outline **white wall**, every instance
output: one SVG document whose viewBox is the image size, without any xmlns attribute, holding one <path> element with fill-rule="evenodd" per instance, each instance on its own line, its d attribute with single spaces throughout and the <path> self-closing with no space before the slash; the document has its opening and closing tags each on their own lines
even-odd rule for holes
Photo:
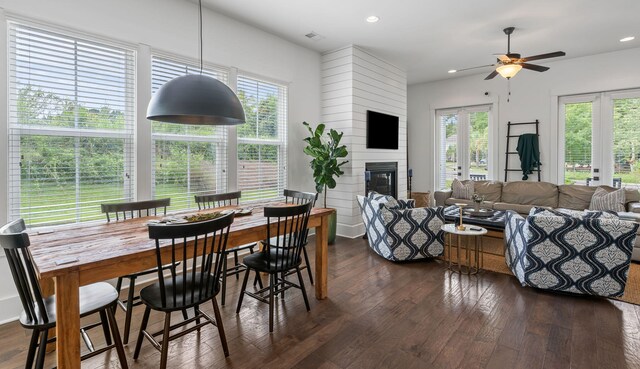
<svg viewBox="0 0 640 369">
<path fill-rule="evenodd" d="M 229 67 L 289 84 L 288 175 L 288 187 L 309 191 L 314 189 L 307 158 L 302 153 L 303 144 L 302 139 L 306 134 L 301 121 L 317 122 L 320 118 L 320 57 L 318 53 L 286 41 L 273 35 L 205 9 L 204 14 L 204 58 L 207 62 Z M 197 30 L 197 6 L 191 2 L 175 0 L 55 0 L 0 0 L 0 6 L 8 17 L 14 15 L 129 44 L 139 49 L 138 58 L 145 54 L 146 47 L 196 59 L 198 55 Z M 19 305 L 3 252 L 0 258 L 0 323 L 18 315 Z M 4 183 L 0 187 L 0 224 L 7 222 L 6 187 Z M 6 86 L 6 47 L 0 47 L 0 87 Z M 143 116 L 148 101 L 137 101 L 138 117 Z M 1 142 L 2 150 L 6 150 L 6 132 Z M 6 105 L 0 107 L 0 114 L 6 114 Z M 5 45 L 7 39 L 2 39 L 0 45 Z M 0 168 L 7 168 L 5 163 Z M 0 96 L 4 96 L 4 89 Z"/>
<path fill-rule="evenodd" d="M 540 144 L 543 181 L 557 182 L 557 133 L 558 115 L 557 104 L 558 96 L 614 90 L 640 88 L 640 71 L 638 64 L 640 48 L 553 62 L 540 63 L 551 68 L 548 72 L 540 73 L 524 70 L 512 79 L 510 102 L 506 102 L 508 82 L 499 76 L 489 81 L 484 80 L 485 74 L 412 85 L 408 87 L 408 127 L 411 134 L 409 138 L 409 162 L 414 171 L 413 186 L 414 191 L 434 191 L 436 167 L 434 161 L 436 147 L 434 122 L 436 109 L 493 103 L 493 124 L 497 123 L 498 155 L 498 180 L 504 180 L 506 133 L 507 121 L 518 122 L 540 120 Z M 519 168 L 518 155 L 511 155 L 509 168 Z M 508 180 L 521 180 L 522 173 L 512 172 Z M 535 176 L 530 176 L 530 180 L 536 180 Z"/>
<path fill-rule="evenodd" d="M 364 193 L 365 187 L 364 178 L 365 162 L 398 162 L 398 194 L 400 198 L 406 198 L 407 181 L 406 163 L 406 114 L 407 104 L 406 75 L 405 71 L 379 58 L 370 52 L 357 46 L 349 46 L 322 55 L 322 117 L 327 126 L 344 132 L 343 142 L 349 148 L 349 163 L 344 166 L 345 175 L 338 179 L 338 187 L 328 192 L 328 205 L 337 209 L 338 219 L 337 234 L 349 237 L 355 237 L 364 234 L 362 220 L 355 196 Z M 367 109 L 399 117 L 399 137 L 398 150 L 366 149 L 366 113 Z"/>
</svg>

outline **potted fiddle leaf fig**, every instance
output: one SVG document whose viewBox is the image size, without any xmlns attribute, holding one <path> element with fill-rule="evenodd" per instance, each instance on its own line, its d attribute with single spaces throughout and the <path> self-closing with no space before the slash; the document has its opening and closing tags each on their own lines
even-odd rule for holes
<svg viewBox="0 0 640 369">
<path fill-rule="evenodd" d="M 340 168 L 349 162 L 341 159 L 349 155 L 346 146 L 340 144 L 344 132 L 338 133 L 336 130 L 332 129 L 325 133 L 325 124 L 319 123 L 315 129 L 310 126 L 307 122 L 302 122 L 307 128 L 310 135 L 303 140 L 308 144 L 304 149 L 304 153 L 310 156 L 312 159 L 310 163 L 312 170 L 317 193 L 323 193 L 323 206 L 327 207 L 327 190 L 332 189 L 336 187 L 336 179 L 345 173 Z M 334 243 L 336 235 L 337 216 L 335 211 L 329 219 L 329 233 L 328 240 L 330 244 Z"/>
</svg>

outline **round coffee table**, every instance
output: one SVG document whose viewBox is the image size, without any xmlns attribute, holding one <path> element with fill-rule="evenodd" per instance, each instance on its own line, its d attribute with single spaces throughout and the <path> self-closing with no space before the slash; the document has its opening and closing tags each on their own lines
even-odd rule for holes
<svg viewBox="0 0 640 369">
<path fill-rule="evenodd" d="M 460 273 L 473 274 L 477 274 L 479 270 L 483 268 L 483 259 L 482 255 L 483 249 L 482 236 L 489 232 L 485 228 L 473 225 L 463 224 L 464 230 L 458 229 L 456 224 L 444 224 L 440 229 L 445 232 L 445 245 L 448 245 L 448 269 Z M 461 238 L 466 238 L 466 265 L 463 265 L 460 259 Z M 452 247 L 454 234 L 456 235 L 457 253 L 455 264 L 452 260 Z M 474 262 L 472 266 L 470 258 L 472 250 L 474 254 Z M 470 249 L 473 243 L 473 250 Z M 474 242 L 471 242 L 472 238 Z"/>
</svg>

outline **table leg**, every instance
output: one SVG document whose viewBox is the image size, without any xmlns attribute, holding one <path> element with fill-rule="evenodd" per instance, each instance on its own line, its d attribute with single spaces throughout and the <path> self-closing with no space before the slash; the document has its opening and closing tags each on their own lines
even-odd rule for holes
<svg viewBox="0 0 640 369">
<path fill-rule="evenodd" d="M 79 302 L 79 273 L 76 271 L 63 275 L 57 276 L 55 282 L 56 300 L 57 322 L 56 326 L 57 346 L 57 367 L 60 369 L 80 369 L 80 325 Z"/>
<path fill-rule="evenodd" d="M 328 216 L 322 216 L 320 224 L 316 229 L 316 260 L 315 264 L 316 270 L 316 281 L 315 286 L 316 294 L 316 298 L 320 300 L 327 298 L 328 293 L 327 288 L 327 283 L 328 261 L 327 257 L 328 251 L 328 223 L 329 219 Z"/>
</svg>

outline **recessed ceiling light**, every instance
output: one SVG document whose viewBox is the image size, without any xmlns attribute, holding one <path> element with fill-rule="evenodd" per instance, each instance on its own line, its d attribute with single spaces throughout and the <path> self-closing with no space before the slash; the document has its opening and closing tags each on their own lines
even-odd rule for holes
<svg viewBox="0 0 640 369">
<path fill-rule="evenodd" d="M 367 16 L 366 21 L 370 23 L 375 23 L 379 21 L 379 17 L 378 17 L 374 15 L 368 17 Z"/>
<path fill-rule="evenodd" d="M 634 40 L 636 38 L 633 36 L 627 36 L 629 37 L 625 37 L 619 40 L 621 42 L 626 42 Z"/>
<path fill-rule="evenodd" d="M 450 69 L 452 70 L 448 70 L 448 73 L 453 74 L 451 73 L 455 73 L 458 71 L 454 69 Z"/>
</svg>

